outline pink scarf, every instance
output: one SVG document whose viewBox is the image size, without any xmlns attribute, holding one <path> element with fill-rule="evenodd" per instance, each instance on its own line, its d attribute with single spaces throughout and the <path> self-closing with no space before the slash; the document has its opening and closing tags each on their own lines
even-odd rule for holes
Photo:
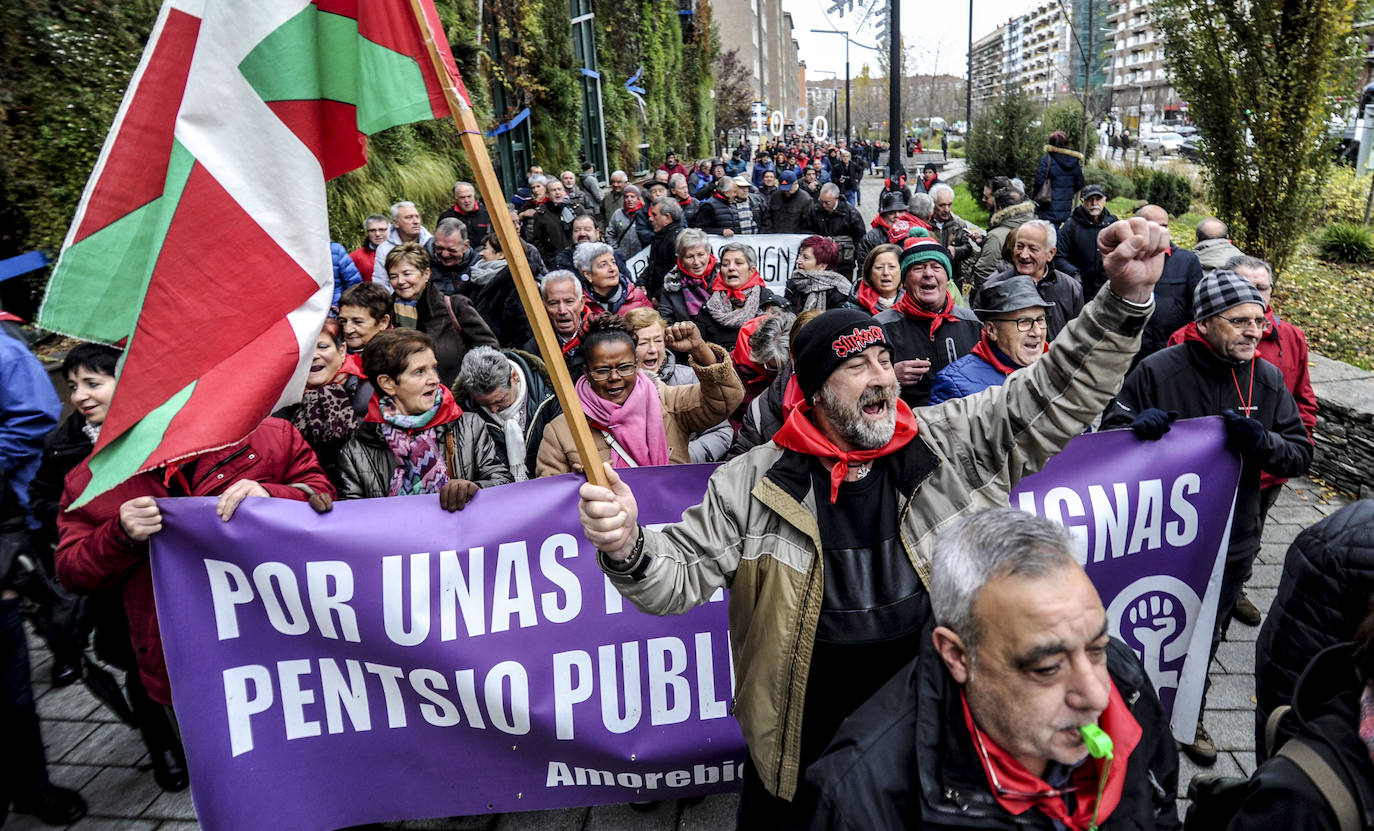
<svg viewBox="0 0 1374 831">
<path fill-rule="evenodd" d="M 635 386 L 624 404 L 618 405 L 599 396 L 594 392 L 585 376 L 577 378 L 575 388 L 583 408 L 593 427 L 608 432 L 638 466 L 662 466 L 670 463 L 662 406 L 654 381 L 648 374 L 640 371 L 637 376 Z M 626 468 L 632 465 L 612 448 L 611 461 L 613 468 Z"/>
</svg>

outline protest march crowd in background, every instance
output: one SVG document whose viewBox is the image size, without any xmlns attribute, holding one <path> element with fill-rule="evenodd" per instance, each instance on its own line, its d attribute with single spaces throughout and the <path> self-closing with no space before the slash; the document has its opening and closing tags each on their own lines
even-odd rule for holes
<svg viewBox="0 0 1374 831">
<path fill-rule="evenodd" d="M 650 178 L 533 168 L 508 205 L 483 205 L 472 183 L 455 183 L 452 208 L 430 219 L 402 200 L 360 220 L 367 240 L 353 252 L 333 243 L 334 293 L 301 397 L 236 444 L 137 477 L 70 511 L 115 388 L 118 348 L 82 343 L 62 364 L 75 410 L 64 422 L 48 379 L 14 331 L 3 336 L 4 555 L 0 557 L 0 651 L 15 743 L 5 743 L 0 805 L 62 824 L 85 811 L 78 794 L 47 783 L 23 645 L 21 594 L 53 646 L 52 684 L 100 681 L 86 650 L 127 673 L 122 691 L 106 673 L 101 699 L 132 711 L 163 789 L 189 784 L 163 656 L 147 551 L 162 522 L 157 497 L 213 495 L 226 522 L 247 496 L 303 500 L 323 514 L 338 500 L 427 494 L 450 512 L 481 504 L 481 489 L 585 469 L 490 216 L 508 210 L 613 488 L 583 487 L 582 521 L 612 582 L 641 609 L 678 612 L 730 585 L 738 720 L 749 747 L 739 827 L 1176 827 L 1177 750 L 1155 693 L 1132 652 L 1108 636 L 1102 605 L 1057 526 L 1004 508 L 1010 488 L 1083 431 L 1129 427 L 1142 442 L 1161 439 L 1175 419 L 1218 415 L 1242 464 L 1212 648 L 1234 620 L 1254 627 L 1261 616 L 1243 594 L 1266 515 L 1287 478 L 1307 471 L 1317 410 L 1303 333 L 1272 309 L 1273 270 L 1235 248 L 1217 219 L 1201 223 L 1194 251 L 1168 242 L 1168 214 L 1152 204 L 1119 221 L 1052 136 L 1035 183 L 995 177 L 981 193 L 992 219 L 985 230 L 951 213 L 955 194 L 931 162 L 916 177 L 886 177 L 871 224 L 855 208 L 880 147 L 835 145 L 801 134 L 722 159 L 683 160 L 670 151 Z M 1369 819 L 1374 725 L 1369 621 L 1362 600 L 1322 627 L 1267 628 L 1260 642 L 1258 724 L 1289 703 L 1316 649 L 1339 683 L 1289 730 L 1316 737 Z M 701 507 L 659 533 L 641 529 L 617 468 L 724 461 Z M 1233 827 L 1321 827 L 1323 793 L 1273 762 L 1249 783 Z M 764 283 L 751 236 L 802 234 L 781 296 Z M 1319 599 L 1295 585 L 1280 591 L 1287 621 L 1308 621 Z M 1089 754 L 1083 727 L 1097 724 L 1117 745 L 1116 761 Z M 1200 716 L 1188 756 L 1206 766 L 1217 753 Z M 627 262 L 647 249 L 646 267 L 634 274 Z"/>
</svg>

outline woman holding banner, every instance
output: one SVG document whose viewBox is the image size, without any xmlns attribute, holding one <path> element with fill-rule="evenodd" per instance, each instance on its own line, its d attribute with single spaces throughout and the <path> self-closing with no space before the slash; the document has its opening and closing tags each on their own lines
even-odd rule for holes
<svg viewBox="0 0 1374 831">
<path fill-rule="evenodd" d="M 668 327 L 665 336 L 667 348 L 688 354 L 698 382 L 689 385 L 669 386 L 640 368 L 636 356 L 637 339 L 631 324 L 620 316 L 605 314 L 593 319 L 583 340 L 586 359 L 583 377 L 576 381 L 576 392 L 589 421 L 600 459 L 618 468 L 690 463 L 690 436 L 722 422 L 743 399 L 743 386 L 724 348 L 704 341 L 695 323 L 678 323 Z M 549 423 L 539 450 L 537 472 L 539 477 L 583 470 L 565 412 Z"/>
<path fill-rule="evenodd" d="M 421 331 L 396 329 L 376 335 L 363 352 L 362 369 L 375 389 L 363 424 L 339 455 L 340 497 L 346 499 L 437 493 L 441 507 L 448 511 L 461 510 L 481 488 L 510 483 L 512 478 L 478 414 L 464 412 L 440 381 L 432 339 Z"/>
<path fill-rule="evenodd" d="M 783 302 L 767 288 L 758 270 L 755 249 L 750 245 L 740 241 L 725 244 L 719 251 L 720 263 L 710 287 L 711 293 L 694 318 L 703 338 L 728 350 L 735 346 L 740 328 L 747 322 L 764 313 L 771 307 L 783 307 Z"/>
</svg>

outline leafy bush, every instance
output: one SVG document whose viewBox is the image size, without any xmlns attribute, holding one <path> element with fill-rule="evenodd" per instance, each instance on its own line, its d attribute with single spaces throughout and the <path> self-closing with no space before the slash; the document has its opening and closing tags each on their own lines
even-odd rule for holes
<svg viewBox="0 0 1374 831">
<path fill-rule="evenodd" d="M 1362 225 L 1345 223 L 1335 223 L 1324 228 L 1315 240 L 1319 255 L 1324 259 L 1337 262 L 1363 264 L 1374 263 L 1374 235 Z"/>
<path fill-rule="evenodd" d="M 1082 150 L 1079 145 L 1082 131 L 1082 109 L 1078 103 L 1070 99 L 1049 107 L 1040 115 L 1046 144 L 1050 134 L 1056 131 L 1062 131 L 1069 137 L 1069 149 Z M 1097 148 L 1097 136 L 1090 126 L 1084 162 L 1091 161 Z"/>
<path fill-rule="evenodd" d="M 967 157 L 969 171 L 967 181 L 972 193 L 981 194 L 984 183 L 995 176 L 1019 177 L 1030 187 L 1043 149 L 1044 129 L 1035 124 L 1035 112 L 1029 100 L 1017 90 L 996 101 L 991 109 L 974 120 L 969 138 Z"/>
<path fill-rule="evenodd" d="M 1369 180 L 1359 177 L 1353 167 L 1333 165 L 1315 210 L 1311 227 L 1315 230 L 1336 223 L 1362 224 L 1369 190 Z"/>
<path fill-rule="evenodd" d="M 1173 217 L 1187 212 L 1192 202 L 1193 194 L 1191 182 L 1187 178 L 1167 171 L 1139 168 L 1132 173 L 1137 198 L 1164 208 Z"/>
<path fill-rule="evenodd" d="M 1098 166 L 1085 166 L 1083 170 L 1084 174 L 1085 184 L 1096 184 L 1102 186 L 1105 190 L 1109 200 L 1117 197 L 1134 198 L 1136 194 L 1134 182 L 1130 178 L 1118 174 L 1104 167 Z"/>
</svg>

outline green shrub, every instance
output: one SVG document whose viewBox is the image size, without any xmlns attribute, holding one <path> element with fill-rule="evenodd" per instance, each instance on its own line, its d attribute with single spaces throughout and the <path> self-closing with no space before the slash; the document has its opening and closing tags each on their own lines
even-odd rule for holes
<svg viewBox="0 0 1374 831">
<path fill-rule="evenodd" d="M 1316 206 L 1311 227 L 1313 231 L 1335 223 L 1362 224 L 1370 183 L 1368 179 L 1357 176 L 1355 168 L 1341 165 L 1332 165 L 1322 195 Z"/>
<path fill-rule="evenodd" d="M 1030 101 L 1020 91 L 1013 91 L 998 100 L 984 113 L 974 120 L 969 135 L 967 152 L 968 172 L 966 180 L 972 193 L 981 193 L 985 181 L 997 176 L 1020 177 L 1030 188 L 1043 150 L 1044 133 L 1042 127 L 1035 123 L 1035 111 Z"/>
<path fill-rule="evenodd" d="M 1133 172 L 1133 176 L 1136 198 L 1163 207 L 1171 216 L 1178 216 L 1187 212 L 1192 202 L 1193 194 L 1191 182 L 1187 178 L 1167 171 L 1140 168 Z"/>
<path fill-rule="evenodd" d="M 1324 228 L 1315 240 L 1319 255 L 1324 259 L 1338 262 L 1363 264 L 1374 263 L 1374 235 L 1362 225 L 1346 223 L 1335 223 Z"/>
<path fill-rule="evenodd" d="M 1120 197 L 1125 198 L 1134 198 L 1136 194 L 1134 182 L 1129 178 L 1118 174 L 1104 167 L 1092 165 L 1083 168 L 1085 184 L 1096 184 L 1101 186 L 1105 189 L 1109 200 Z"/>
</svg>

